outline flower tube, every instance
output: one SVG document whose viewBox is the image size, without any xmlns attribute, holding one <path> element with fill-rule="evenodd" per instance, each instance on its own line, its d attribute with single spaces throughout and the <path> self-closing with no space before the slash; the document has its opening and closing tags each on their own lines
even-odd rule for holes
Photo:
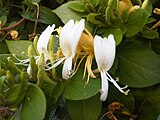
<svg viewBox="0 0 160 120">
<path fill-rule="evenodd" d="M 78 22 L 75 22 L 75 24 L 73 19 L 70 20 L 69 21 L 69 22 L 65 24 L 63 28 L 57 29 L 57 31 L 59 35 L 59 39 L 60 49 L 61 50 L 57 51 L 57 55 L 59 52 L 63 54 L 63 57 L 59 58 L 56 63 L 49 68 L 45 70 L 49 70 L 57 66 L 64 61 L 64 63 L 62 71 L 62 78 L 65 79 L 69 79 L 71 75 L 73 70 L 72 69 L 72 60 L 75 56 L 78 43 L 81 35 L 84 29 L 84 21 L 85 23 L 84 19 L 82 19 Z"/>
<path fill-rule="evenodd" d="M 79 40 L 84 28 L 84 19 L 81 20 L 77 23 L 73 23 L 75 22 L 71 19 L 62 29 L 60 35 L 60 47 L 62 51 L 62 52 L 66 59 L 65 60 L 63 67 L 62 74 L 62 78 L 64 79 L 68 79 L 71 74 L 72 66 L 72 59 L 74 58 Z"/>
<path fill-rule="evenodd" d="M 101 77 L 102 81 L 101 84 L 102 84 L 100 100 L 103 101 L 105 101 L 108 95 L 108 90 L 109 84 L 108 86 L 108 81 L 112 82 L 117 89 L 121 92 L 125 94 L 126 94 L 130 91 L 128 90 L 126 91 L 122 90 L 127 88 L 127 86 L 126 86 L 122 88 L 118 85 L 116 81 L 110 76 L 108 72 L 112 66 L 114 61 L 116 50 L 116 43 L 114 39 L 114 37 L 111 33 L 108 37 L 108 38 L 105 37 L 103 38 L 97 35 L 94 38 L 94 48 L 95 58 L 97 63 L 98 69 L 100 72 Z"/>
</svg>

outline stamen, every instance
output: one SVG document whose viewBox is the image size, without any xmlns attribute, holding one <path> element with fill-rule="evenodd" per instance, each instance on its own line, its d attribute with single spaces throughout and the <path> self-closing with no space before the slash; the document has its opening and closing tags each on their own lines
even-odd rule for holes
<svg viewBox="0 0 160 120">
<path fill-rule="evenodd" d="M 27 65 L 30 65 L 25 63 L 29 63 L 30 60 L 28 59 L 22 60 L 18 58 L 14 53 L 13 56 L 17 61 L 18 59 L 19 63 L 15 63 L 13 64 L 20 65 L 29 66 Z M 9 57 L 8 60 L 10 59 Z"/>
<path fill-rule="evenodd" d="M 89 77 L 90 79 L 89 75 L 88 73 L 87 80 L 85 83 L 85 88 L 87 86 L 89 82 Z"/>
<path fill-rule="evenodd" d="M 66 57 L 62 58 L 61 57 L 61 61 L 60 59 L 57 63 L 54 64 L 50 67 L 46 66 L 46 65 L 43 67 L 49 67 L 47 69 L 45 68 L 43 69 L 47 71 L 50 70 L 51 70 L 51 69 L 56 67 L 66 59 Z"/>
<path fill-rule="evenodd" d="M 124 95 L 128 95 L 128 93 L 130 90 L 129 89 L 125 91 L 123 90 L 125 89 L 129 86 L 125 85 L 127 86 L 121 88 L 114 79 L 110 76 L 108 72 L 106 72 L 106 74 L 107 80 L 108 80 L 114 84 L 114 85 L 120 92 L 126 94 Z"/>
<path fill-rule="evenodd" d="M 61 60 L 63 58 L 58 58 L 60 59 L 57 59 L 53 61 L 46 64 L 46 68 L 49 64 L 50 65 L 56 62 Z"/>
<path fill-rule="evenodd" d="M 22 62 L 26 63 L 29 62 L 29 59 L 26 59 L 22 60 L 18 58 L 15 54 L 13 54 L 14 58 L 19 61 Z"/>
<path fill-rule="evenodd" d="M 117 76 L 116 78 L 116 82 L 119 82 L 119 78 Z"/>
<path fill-rule="evenodd" d="M 86 56 L 87 54 L 83 56 L 77 66 L 76 68 L 75 65 L 73 70 L 74 71 L 71 76 L 72 77 L 77 71 L 81 63 Z"/>
</svg>

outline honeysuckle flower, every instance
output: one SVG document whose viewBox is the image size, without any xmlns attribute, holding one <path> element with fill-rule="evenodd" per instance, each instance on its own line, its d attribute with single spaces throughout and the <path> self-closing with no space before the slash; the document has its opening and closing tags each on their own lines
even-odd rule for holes
<svg viewBox="0 0 160 120">
<path fill-rule="evenodd" d="M 62 62 L 64 61 L 64 63 L 62 71 L 62 78 L 65 79 L 69 79 L 72 73 L 72 60 L 75 56 L 78 42 L 79 42 L 80 37 L 84 29 L 84 21 L 85 23 L 84 19 L 82 19 L 78 22 L 75 22 L 75 24 L 73 19 L 72 19 L 70 20 L 69 21 L 69 22 L 65 24 L 63 28 L 58 29 L 59 38 L 60 50 L 63 55 L 63 57 L 57 60 L 57 63 L 56 63 L 51 67 L 48 69 L 46 70 L 52 69 L 52 68 L 57 66 Z M 58 53 L 60 53 L 59 50 Z"/>
<path fill-rule="evenodd" d="M 49 56 L 48 47 L 47 49 L 48 45 L 52 31 L 53 32 L 55 27 L 54 23 L 51 27 L 50 24 L 42 33 L 39 38 L 37 44 L 37 48 L 34 49 L 37 49 L 39 55 L 38 56 L 34 55 L 33 55 L 36 61 L 36 64 L 38 64 L 38 60 L 39 61 L 41 57 L 40 57 L 43 53 L 44 57 L 44 61 L 45 63 L 48 59 L 49 61 Z M 22 60 L 21 61 L 18 57 L 17 59 L 17 56 L 13 54 L 13 56 L 20 62 L 18 63 L 14 63 L 18 65 L 23 65 L 28 66 L 27 71 L 28 75 L 30 76 L 32 71 L 31 68 L 30 63 L 29 65 L 30 58 Z"/>
<path fill-rule="evenodd" d="M 39 38 L 37 44 L 37 49 L 40 55 L 41 54 L 43 53 L 44 55 L 45 63 L 49 58 L 48 45 L 50 38 L 51 35 L 54 30 L 55 26 L 55 25 L 54 23 L 51 27 L 50 24 L 42 33 Z"/>
<path fill-rule="evenodd" d="M 100 99 L 101 101 L 105 101 L 107 97 L 108 93 L 108 88 L 109 86 L 108 81 L 112 82 L 117 89 L 121 92 L 125 94 L 126 94 L 130 91 L 129 90 L 125 91 L 123 90 L 127 88 L 127 86 L 126 86 L 122 88 L 118 85 L 116 81 L 110 76 L 108 72 L 112 66 L 112 65 L 114 61 L 116 50 L 116 44 L 114 38 L 114 37 L 111 33 L 108 37 L 108 38 L 105 37 L 103 38 L 97 35 L 94 38 L 94 51 L 95 57 L 97 64 L 99 72 L 100 70 L 101 79 L 102 83 L 101 81 L 102 86 L 101 89 L 101 94 Z"/>
<path fill-rule="evenodd" d="M 72 67 L 72 60 L 74 57 L 76 52 L 77 46 L 78 43 L 83 30 L 84 30 L 84 19 L 81 20 L 77 23 L 73 23 L 75 22 L 71 19 L 62 29 L 60 35 L 60 47 L 62 51 L 62 52 L 66 59 L 65 59 L 63 67 L 62 74 L 63 79 L 68 79 L 71 74 L 70 71 L 71 73 Z"/>
</svg>

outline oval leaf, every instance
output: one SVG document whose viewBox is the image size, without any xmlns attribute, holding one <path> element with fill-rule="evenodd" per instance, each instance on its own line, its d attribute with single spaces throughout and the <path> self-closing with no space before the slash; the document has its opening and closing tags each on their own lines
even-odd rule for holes
<svg viewBox="0 0 160 120">
<path fill-rule="evenodd" d="M 21 116 L 21 120 L 43 120 L 44 116 L 45 116 L 46 108 L 46 101 L 45 96 L 42 90 L 37 86 L 33 84 L 30 84 L 27 89 L 26 94 L 26 95 L 23 105 L 22 103 Z"/>
<path fill-rule="evenodd" d="M 21 54 L 23 51 L 26 55 L 28 51 L 28 47 L 33 43 L 30 41 L 24 40 L 16 41 L 12 41 L 6 40 L 7 45 L 11 54 Z"/>
<path fill-rule="evenodd" d="M 52 11 L 57 14 L 60 19 L 61 19 L 63 23 L 67 23 L 70 19 L 73 19 L 79 21 L 82 17 L 84 14 L 84 13 L 77 12 L 73 10 L 70 8 L 70 4 L 73 4 L 78 2 L 76 1 L 72 1 L 68 2 L 64 4 L 63 4 L 59 7 Z"/>
<path fill-rule="evenodd" d="M 131 13 L 129 17 L 126 25 L 127 27 L 126 37 L 130 37 L 136 35 L 143 27 L 147 21 L 147 20 L 149 16 L 149 15 L 146 10 L 142 9 L 137 9 L 137 10 L 132 13 Z"/>
<path fill-rule="evenodd" d="M 10 88 L 5 94 L 5 98 L 6 98 L 8 104 L 15 105 L 19 105 L 23 99 L 25 95 L 25 90 L 23 84 L 16 84 Z"/>
<path fill-rule="evenodd" d="M 132 43 L 131 42 L 122 45 L 118 47 L 117 52 L 119 63 L 118 68 L 116 72 L 117 73 L 117 77 L 119 77 L 121 83 L 125 85 L 129 85 L 130 87 L 134 87 L 138 88 L 152 86 L 152 85 L 160 83 L 160 58 L 150 49 L 140 44 Z"/>
<path fill-rule="evenodd" d="M 101 107 L 102 103 L 99 98 L 100 98 L 99 94 L 96 94 L 98 95 L 92 97 L 88 99 L 75 101 L 71 100 L 73 101 L 67 100 L 67 107 L 68 111 L 71 116 L 73 120 L 97 120 L 98 117 L 101 111 Z"/>
<path fill-rule="evenodd" d="M 114 28 L 109 28 L 105 29 L 105 30 L 102 36 L 104 37 L 108 37 L 109 34 L 113 34 L 116 41 L 116 45 L 119 45 L 121 43 L 122 39 L 123 36 L 120 28 L 112 29 Z"/>
<path fill-rule="evenodd" d="M 85 8 L 82 2 L 80 1 L 74 1 L 76 2 L 72 2 L 69 7 L 74 10 L 78 12 L 85 12 Z"/>
<path fill-rule="evenodd" d="M 64 90 L 63 94 L 66 99 L 73 100 L 77 100 L 86 99 L 91 97 L 95 95 L 99 92 L 100 86 L 100 79 L 91 79 L 90 77 L 90 80 L 88 84 L 88 85 L 85 86 L 85 80 L 87 80 L 87 77 L 84 78 L 84 80 L 82 80 L 83 74 L 83 70 L 79 68 L 79 69 L 75 75 L 69 80 L 65 81 L 64 86 Z"/>
</svg>

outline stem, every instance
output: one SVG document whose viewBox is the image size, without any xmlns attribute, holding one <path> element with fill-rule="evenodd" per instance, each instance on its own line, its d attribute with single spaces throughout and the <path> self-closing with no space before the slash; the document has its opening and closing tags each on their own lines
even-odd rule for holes
<svg viewBox="0 0 160 120">
<path fill-rule="evenodd" d="M 140 107 L 139 108 L 138 113 L 137 111 L 136 115 L 137 117 L 140 112 L 142 108 L 146 101 L 146 99 L 144 99 Z"/>
<path fill-rule="evenodd" d="M 36 33 L 38 21 L 39 15 L 39 6 L 40 5 L 36 4 L 37 8 L 36 19 L 35 23 L 34 28 L 33 34 L 35 35 Z"/>
<path fill-rule="evenodd" d="M 13 25 L 3 28 L 0 29 L 0 31 L 10 31 L 8 30 L 12 29 L 16 27 L 25 21 L 25 18 L 22 18 L 22 19 L 18 21 L 18 22 Z"/>
</svg>

